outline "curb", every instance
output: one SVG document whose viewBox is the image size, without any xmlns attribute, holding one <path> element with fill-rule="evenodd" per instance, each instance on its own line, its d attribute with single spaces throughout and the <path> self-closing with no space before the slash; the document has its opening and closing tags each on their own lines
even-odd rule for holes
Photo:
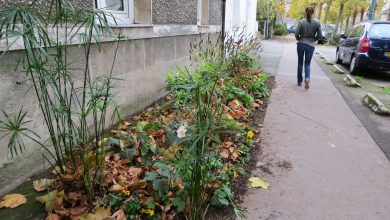
<svg viewBox="0 0 390 220">
<path fill-rule="evenodd" d="M 367 106 L 374 112 L 379 115 L 388 116 L 390 116 L 390 111 L 387 106 L 380 101 L 380 100 L 375 97 L 370 93 L 368 93 L 363 99 L 363 104 Z"/>
<path fill-rule="evenodd" d="M 345 73 L 337 64 L 333 64 L 333 66 L 335 69 L 335 71 L 334 69 L 335 73 L 341 74 L 345 74 Z"/>
<path fill-rule="evenodd" d="M 355 80 L 351 75 L 347 74 L 346 73 L 346 77 L 344 79 L 344 84 L 351 87 L 360 88 L 363 86 Z"/>
</svg>

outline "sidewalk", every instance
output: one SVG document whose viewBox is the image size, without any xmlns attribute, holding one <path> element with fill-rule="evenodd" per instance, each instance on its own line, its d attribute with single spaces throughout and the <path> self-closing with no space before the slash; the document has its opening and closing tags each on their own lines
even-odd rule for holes
<svg viewBox="0 0 390 220">
<path fill-rule="evenodd" d="M 247 211 L 247 219 L 265 219 L 270 220 L 279 219 L 320 220 L 363 219 L 376 220 L 390 219 L 390 164 L 364 127 L 350 109 L 336 88 L 314 60 L 312 64 L 312 78 L 311 87 L 308 91 L 296 86 L 296 59 L 295 44 L 284 44 L 283 54 L 276 78 L 276 87 L 273 91 L 262 131 L 262 140 L 263 154 L 259 159 L 258 165 L 269 165 L 272 174 L 267 174 L 260 169 L 253 171 L 253 174 L 269 182 L 271 186 L 268 190 L 256 189 L 250 189 L 242 205 Z M 283 160 L 291 163 L 291 169 L 283 165 Z"/>
</svg>

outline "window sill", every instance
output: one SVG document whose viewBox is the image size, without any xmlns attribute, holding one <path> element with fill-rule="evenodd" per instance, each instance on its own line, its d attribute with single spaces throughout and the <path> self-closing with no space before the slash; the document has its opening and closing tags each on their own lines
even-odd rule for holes
<svg viewBox="0 0 390 220">
<path fill-rule="evenodd" d="M 118 25 L 113 24 L 111 25 L 110 26 L 110 27 L 115 28 L 143 28 L 154 27 L 154 25 L 150 24 L 116 24 Z"/>
</svg>

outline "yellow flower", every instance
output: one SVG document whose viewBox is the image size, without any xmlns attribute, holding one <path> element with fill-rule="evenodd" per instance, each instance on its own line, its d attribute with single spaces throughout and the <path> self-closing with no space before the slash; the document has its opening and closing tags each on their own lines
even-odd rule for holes
<svg viewBox="0 0 390 220">
<path fill-rule="evenodd" d="M 144 210 L 146 209 L 143 209 L 140 211 L 151 216 L 155 215 L 154 214 L 154 210 L 150 209 Z"/>
<path fill-rule="evenodd" d="M 253 139 L 254 135 L 254 132 L 250 130 L 249 132 L 248 130 L 247 137 L 249 139 Z"/>
<path fill-rule="evenodd" d="M 128 190 L 123 190 L 120 192 L 126 196 L 130 196 L 130 191 Z"/>
<path fill-rule="evenodd" d="M 233 178 L 237 178 L 238 177 L 238 173 L 234 170 L 233 174 Z"/>
</svg>

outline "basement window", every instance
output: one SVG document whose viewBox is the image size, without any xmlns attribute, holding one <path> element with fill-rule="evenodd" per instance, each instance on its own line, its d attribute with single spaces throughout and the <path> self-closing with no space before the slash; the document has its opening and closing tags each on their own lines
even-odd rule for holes
<svg viewBox="0 0 390 220">
<path fill-rule="evenodd" d="M 96 0 L 96 4 L 98 9 L 104 10 L 112 14 L 115 19 L 110 19 L 108 23 L 115 25 L 116 22 L 118 26 L 123 26 L 137 24 L 152 24 L 152 0 Z"/>
</svg>

